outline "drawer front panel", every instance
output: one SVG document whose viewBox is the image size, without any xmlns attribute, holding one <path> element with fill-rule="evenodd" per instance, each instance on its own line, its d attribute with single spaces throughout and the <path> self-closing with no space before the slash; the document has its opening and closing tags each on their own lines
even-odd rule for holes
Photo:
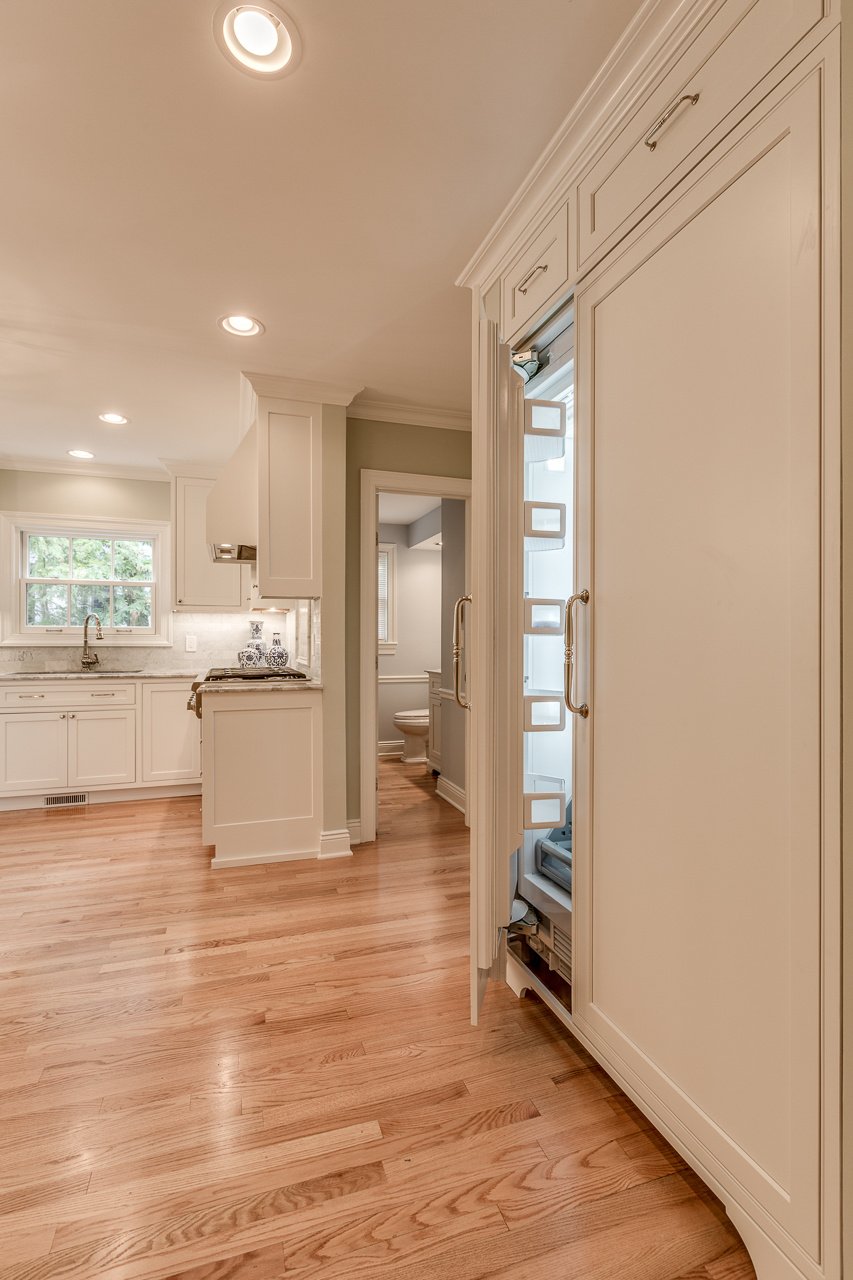
<svg viewBox="0 0 853 1280">
<path fill-rule="evenodd" d="M 503 335 L 506 341 L 520 334 L 525 325 L 550 298 L 564 289 L 569 280 L 569 204 L 564 204 L 549 220 L 543 229 L 506 274 L 502 283 L 502 306 Z"/>
<path fill-rule="evenodd" d="M 824 18 L 829 0 L 728 0 L 577 187 L 578 225 L 580 271 L 586 271 L 693 167 L 723 135 L 718 126 L 757 85 Z"/>
<path fill-rule="evenodd" d="M 0 706 L 7 710 L 15 709 L 37 711 L 66 707 L 95 708 L 119 705 L 133 705 L 135 701 L 135 687 L 133 683 L 117 685 L 100 680 L 88 680 L 84 677 L 52 686 L 43 684 L 0 686 Z"/>
</svg>

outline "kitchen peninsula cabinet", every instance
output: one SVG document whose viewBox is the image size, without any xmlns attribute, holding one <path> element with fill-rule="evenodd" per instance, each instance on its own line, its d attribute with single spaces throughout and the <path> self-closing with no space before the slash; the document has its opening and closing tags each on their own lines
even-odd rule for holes
<svg viewBox="0 0 853 1280">
<path fill-rule="evenodd" d="M 332 856 L 334 851 L 323 837 L 322 744 L 322 688 L 313 682 L 263 680 L 256 682 L 233 680 L 204 685 L 201 691 L 203 758 L 203 840 L 214 848 L 213 867 Z M 351 852 L 346 838 L 344 854 Z"/>
</svg>

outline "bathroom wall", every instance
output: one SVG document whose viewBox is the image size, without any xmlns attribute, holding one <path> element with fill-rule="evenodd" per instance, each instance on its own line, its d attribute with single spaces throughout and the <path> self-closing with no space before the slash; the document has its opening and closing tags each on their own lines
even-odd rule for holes
<svg viewBox="0 0 853 1280">
<path fill-rule="evenodd" d="M 360 616 L 360 475 L 362 469 L 370 469 L 467 478 L 471 477 L 471 436 L 469 432 L 349 419 L 347 424 L 346 577 L 346 685 L 347 795 L 349 820 L 357 820 L 360 813 L 360 710 L 359 706 L 360 658 L 359 634 Z"/>
<path fill-rule="evenodd" d="M 458 706 L 450 692 L 453 688 L 452 645 L 453 616 L 455 601 L 465 593 L 465 505 L 464 501 L 444 499 L 442 503 L 442 586 L 441 590 L 442 754 L 441 766 L 442 778 L 460 792 L 466 792 L 466 761 L 465 756 L 466 712 Z"/>
<path fill-rule="evenodd" d="M 378 691 L 378 737 L 380 754 L 402 750 L 402 738 L 393 723 L 393 715 L 400 710 L 427 709 L 428 695 L 426 669 L 439 667 L 441 646 L 441 553 L 436 550 L 415 550 L 408 548 L 409 526 L 382 524 L 378 527 L 380 542 L 396 544 L 396 591 L 397 647 L 394 654 L 379 654 Z"/>
<path fill-rule="evenodd" d="M 35 472 L 0 469 L 0 511 L 53 515 L 88 516 L 123 519 L 170 520 L 170 482 L 93 476 L 61 472 Z M 195 674 L 212 666 L 235 665 L 238 650 L 244 647 L 249 635 L 249 614 L 173 613 L 173 643 L 171 647 L 110 648 L 109 641 L 97 642 L 101 666 L 107 670 L 173 670 Z M 74 639 L 67 647 L 0 648 L 0 671 L 78 670 L 80 643 Z M 196 635 L 197 652 L 186 652 L 185 636 Z M 271 640 L 273 627 L 265 618 L 265 639 Z"/>
</svg>

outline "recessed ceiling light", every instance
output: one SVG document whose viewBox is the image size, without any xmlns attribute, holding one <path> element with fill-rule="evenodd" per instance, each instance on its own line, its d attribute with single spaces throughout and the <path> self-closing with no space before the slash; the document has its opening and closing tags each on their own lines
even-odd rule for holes
<svg viewBox="0 0 853 1280">
<path fill-rule="evenodd" d="M 260 78 L 278 77 L 290 73 L 298 63 L 301 53 L 301 41 L 292 19 L 272 0 L 262 5 L 242 4 L 234 5 L 233 0 L 226 0 L 214 14 L 214 35 L 223 53 L 244 71 Z"/>
<path fill-rule="evenodd" d="M 100 420 L 111 425 L 125 425 L 129 422 L 128 418 L 118 413 L 112 412 L 106 412 L 98 415 Z"/>
<path fill-rule="evenodd" d="M 94 454 L 90 451 L 78 449 L 67 450 L 68 455 L 76 459 L 86 460 L 94 458 Z"/>
<path fill-rule="evenodd" d="M 237 336 L 255 336 L 264 332 L 264 325 L 253 317 L 242 315 L 228 315 L 220 318 L 218 322 L 220 326 L 225 332 Z"/>
</svg>

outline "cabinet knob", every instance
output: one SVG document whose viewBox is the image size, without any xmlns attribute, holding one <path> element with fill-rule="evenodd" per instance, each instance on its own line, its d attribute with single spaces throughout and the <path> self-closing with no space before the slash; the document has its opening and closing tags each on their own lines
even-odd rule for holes
<svg viewBox="0 0 853 1280">
<path fill-rule="evenodd" d="M 67 714 L 63 713 L 58 717 L 62 720 L 64 720 L 66 719 L 66 715 Z"/>
<path fill-rule="evenodd" d="M 177 602 L 178 604 L 182 604 L 183 602 L 182 598 L 179 598 Z"/>
<path fill-rule="evenodd" d="M 69 713 L 69 719 L 75 719 L 77 714 L 73 713 Z"/>
</svg>

